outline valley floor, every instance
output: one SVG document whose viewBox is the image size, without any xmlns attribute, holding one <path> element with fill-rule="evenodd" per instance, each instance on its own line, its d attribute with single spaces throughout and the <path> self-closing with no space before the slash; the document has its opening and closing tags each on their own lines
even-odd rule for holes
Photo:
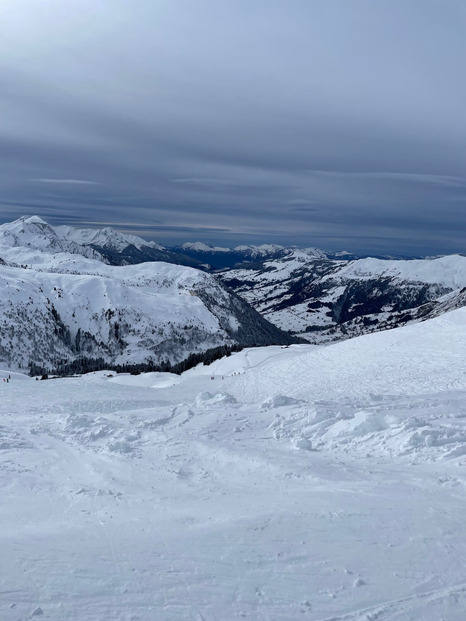
<svg viewBox="0 0 466 621">
<path fill-rule="evenodd" d="M 14 621 L 34 618 L 83 621 L 224 620 L 228 619 L 369 621 L 384 620 L 463 621 L 466 617 L 466 346 L 466 313 L 457 311 L 430 322 L 350 341 L 324 348 L 304 346 L 247 350 L 179 377 L 163 374 L 111 376 L 106 372 L 39 382 L 14 373 L 9 382 L 0 382 L 0 619 Z"/>
</svg>

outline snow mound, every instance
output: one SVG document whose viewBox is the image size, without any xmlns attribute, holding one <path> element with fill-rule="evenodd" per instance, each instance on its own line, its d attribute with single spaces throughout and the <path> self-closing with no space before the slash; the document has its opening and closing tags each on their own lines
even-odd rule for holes
<svg viewBox="0 0 466 621">
<path fill-rule="evenodd" d="M 213 394 L 207 391 L 206 391 L 199 394 L 196 399 L 196 404 L 199 406 L 212 406 L 214 407 L 218 405 L 231 405 L 237 403 L 237 399 L 230 394 L 226 393 L 219 393 Z"/>
<path fill-rule="evenodd" d="M 312 441 L 310 439 L 303 436 L 298 436 L 300 437 L 294 438 L 293 443 L 295 447 L 295 448 L 303 450 L 309 450 L 309 451 L 313 449 Z"/>
<path fill-rule="evenodd" d="M 291 397 L 281 394 L 277 394 L 271 398 L 264 401 L 261 405 L 261 410 L 265 410 L 283 407 L 286 406 L 298 404 L 300 403 L 300 401 Z"/>
<path fill-rule="evenodd" d="M 315 404 L 314 408 L 302 407 L 276 414 L 270 425 L 276 440 L 288 439 L 297 448 L 324 451 L 342 451 L 362 456 L 375 455 L 410 456 L 420 460 L 432 461 L 460 457 L 466 454 L 466 410 L 462 416 L 457 414 L 463 403 L 463 392 L 443 394 L 443 398 L 436 396 L 421 398 L 392 397 L 389 401 L 374 396 L 366 402 L 364 410 L 351 403 L 342 404 L 326 403 Z"/>
<path fill-rule="evenodd" d="M 363 411 L 355 413 L 350 419 L 337 420 L 328 431 L 327 434 L 330 437 L 346 438 L 368 436 L 366 435 L 384 431 L 388 426 L 383 415 L 378 412 L 370 412 Z"/>
</svg>

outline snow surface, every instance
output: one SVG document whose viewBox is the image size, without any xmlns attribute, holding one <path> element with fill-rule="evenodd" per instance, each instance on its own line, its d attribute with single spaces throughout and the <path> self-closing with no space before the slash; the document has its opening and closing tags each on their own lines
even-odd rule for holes
<svg viewBox="0 0 466 621">
<path fill-rule="evenodd" d="M 233 619 L 367 621 L 385 620 L 462 621 L 466 618 L 466 526 L 464 515 L 466 488 L 466 308 L 425 322 L 324 347 L 298 346 L 249 349 L 176 377 L 169 374 L 119 375 L 104 371 L 80 377 L 39 381 L 17 374 L 0 371 L 0 620 L 14 621 L 36 618 L 77 621 L 228 620 Z"/>
</svg>

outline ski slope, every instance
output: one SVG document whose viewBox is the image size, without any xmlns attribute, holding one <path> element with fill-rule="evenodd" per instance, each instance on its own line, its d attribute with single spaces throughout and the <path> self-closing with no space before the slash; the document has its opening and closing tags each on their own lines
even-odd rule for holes
<svg viewBox="0 0 466 621">
<path fill-rule="evenodd" d="M 0 620 L 13 621 L 40 618 L 56 621 L 250 620 L 380 621 L 463 621 L 466 617 L 466 526 L 464 515 L 466 491 L 466 308 L 425 322 L 324 347 L 298 345 L 247 350 L 178 376 L 156 373 L 134 376 L 101 372 L 78 377 L 40 381 L 6 370 L 0 371 Z"/>
</svg>

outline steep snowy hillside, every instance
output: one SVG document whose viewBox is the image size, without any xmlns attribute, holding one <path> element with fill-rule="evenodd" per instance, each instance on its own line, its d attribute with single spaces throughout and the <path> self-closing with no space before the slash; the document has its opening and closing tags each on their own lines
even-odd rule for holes
<svg viewBox="0 0 466 621">
<path fill-rule="evenodd" d="M 241 299 L 225 290 L 214 278 L 197 270 L 163 263 L 148 263 L 124 267 L 115 267 L 81 257 L 67 254 L 45 254 L 25 248 L 12 247 L 6 253 L 8 261 L 28 268 L 0 266 L 0 359 L 10 366 L 26 369 L 30 364 L 54 371 L 76 361 L 85 366 L 92 359 L 101 359 L 106 366 L 144 363 L 158 365 L 166 361 L 173 363 L 183 360 L 191 353 L 222 345 L 258 345 L 290 342 L 289 337 L 267 322 Z"/>
<path fill-rule="evenodd" d="M 362 259 L 355 261 L 338 261 L 307 256 L 300 250 L 281 258 L 266 262 L 257 268 L 232 270 L 221 274 L 222 281 L 238 293 L 274 324 L 295 334 L 300 334 L 313 343 L 330 341 L 402 325 L 414 320 L 424 319 L 437 315 L 441 310 L 456 308 L 463 305 L 464 294 L 462 290 L 466 285 L 466 257 L 455 255 L 434 259 L 404 261 L 397 260 Z"/>
<path fill-rule="evenodd" d="M 99 621 L 277 620 L 344 621 L 464 621 L 466 609 L 466 523 L 464 516 L 466 493 L 466 308 L 424 322 L 323 347 L 308 345 L 248 349 L 178 376 L 160 372 L 136 376 L 106 372 L 40 382 L 0 367 L 0 620 Z"/>
</svg>

